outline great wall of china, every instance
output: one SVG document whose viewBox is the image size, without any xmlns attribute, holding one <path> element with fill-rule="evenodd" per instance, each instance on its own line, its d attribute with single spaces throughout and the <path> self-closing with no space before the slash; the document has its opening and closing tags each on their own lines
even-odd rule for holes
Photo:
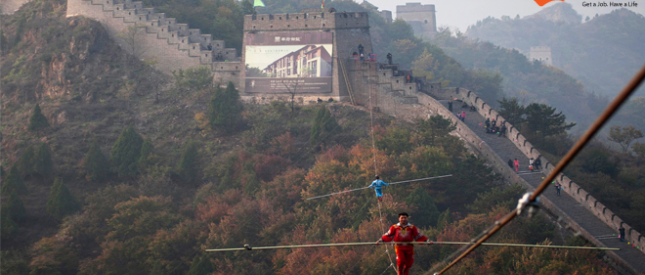
<svg viewBox="0 0 645 275">
<path fill-rule="evenodd" d="M 462 122 L 444 106 L 445 100 L 455 98 L 477 107 L 477 113 L 471 113 L 469 120 L 494 118 L 500 123 L 506 120 L 471 91 L 461 88 L 442 88 L 425 82 L 420 91 L 416 83 L 406 83 L 406 77 L 394 67 L 375 63 L 356 62 L 349 57 L 359 43 L 365 45 L 367 52 L 372 52 L 367 13 L 326 13 L 318 11 L 289 14 L 245 16 L 244 33 L 280 31 L 311 31 L 332 32 L 334 37 L 332 58 L 333 62 L 332 93 L 296 95 L 297 101 L 303 104 L 313 103 L 318 98 L 327 97 L 360 105 L 377 107 L 382 112 L 402 119 L 411 120 L 438 114 L 453 121 L 457 126 L 454 134 L 460 137 L 477 156 L 486 158 L 490 166 L 510 183 L 520 183 L 529 190 L 534 189 L 543 173 L 536 173 L 526 176 L 515 173 L 502 158 L 512 154 L 525 160 L 542 156 L 511 124 L 508 138 L 489 139 L 476 124 Z M 277 94 L 250 94 L 244 92 L 244 51 L 239 58 L 235 49 L 226 48 L 223 40 L 212 40 L 211 34 L 204 34 L 160 13 L 155 13 L 154 8 L 144 8 L 141 2 L 128 0 L 68 0 L 67 17 L 82 16 L 94 19 L 102 23 L 114 39 L 124 48 L 128 48 L 122 34 L 128 30 L 137 30 L 135 43 L 142 49 L 140 58 L 155 61 L 154 66 L 165 73 L 197 66 L 207 66 L 214 72 L 214 83 L 235 82 L 240 88 L 242 98 L 257 103 L 264 103 L 274 100 L 289 100 L 291 95 Z M 572 229 L 597 246 L 621 246 L 621 251 L 606 253 L 606 259 L 623 274 L 640 274 L 645 271 L 645 238 L 565 175 L 561 174 L 556 179 L 563 184 L 566 196 L 557 199 L 547 194 L 543 195 L 541 203 L 560 225 Z M 626 238 L 635 248 L 622 246 L 614 239 L 598 239 L 599 234 L 615 234 L 621 225 L 627 230 Z M 220 53 L 229 62 L 213 61 L 213 53 Z M 545 173 L 554 169 L 552 164 L 544 161 Z M 205 50 L 210 43 L 214 51 Z"/>
</svg>

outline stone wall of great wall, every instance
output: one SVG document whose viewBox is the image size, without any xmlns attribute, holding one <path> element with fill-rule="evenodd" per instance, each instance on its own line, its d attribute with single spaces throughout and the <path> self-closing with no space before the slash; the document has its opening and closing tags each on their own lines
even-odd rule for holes
<svg viewBox="0 0 645 275">
<path fill-rule="evenodd" d="M 616 232 L 621 226 L 625 228 L 627 241 L 633 245 L 630 249 L 638 249 L 640 253 L 645 253 L 645 237 L 626 223 L 610 210 L 569 178 L 561 173 L 556 178 L 563 186 L 563 190 L 602 222 Z M 478 154 L 486 158 L 492 165 L 495 171 L 511 182 L 519 183 L 533 191 L 533 186 L 529 185 L 525 180 L 509 167 L 505 161 L 452 113 L 448 110 L 443 105 L 433 98 L 427 96 L 419 102 L 427 105 L 438 114 L 450 119 L 458 124 L 456 132 Z M 499 125 L 506 120 L 473 92 L 463 88 L 453 87 L 433 89 L 431 93 L 438 98 L 448 100 L 456 99 L 477 107 L 477 112 L 484 118 L 495 119 Z M 507 122 L 508 132 L 507 138 L 528 158 L 538 159 L 542 158 L 545 173 L 551 173 L 555 166 L 542 157 L 539 152 L 517 129 Z M 583 237 L 597 246 L 606 246 L 571 217 L 566 212 L 544 196 L 541 196 L 541 205 L 554 215 L 562 219 L 570 227 L 579 232 Z M 607 260 L 622 274 L 642 274 L 645 270 L 638 270 L 634 265 L 633 259 L 629 262 L 612 251 L 607 251 Z M 637 258 L 643 258 L 639 252 Z"/>
<path fill-rule="evenodd" d="M 191 67 L 204 66 L 210 68 L 214 74 L 214 81 L 225 83 L 229 81 L 239 82 L 239 73 L 243 67 L 240 62 L 235 49 L 225 47 L 225 42 L 221 40 L 212 40 L 211 34 L 202 34 L 199 29 L 192 29 L 186 24 L 179 23 L 173 18 L 166 18 L 164 13 L 156 13 L 154 8 L 144 8 L 141 1 L 123 0 L 67 0 L 67 17 L 82 16 L 99 21 L 106 29 L 112 38 L 125 50 L 142 59 L 154 62 L 154 66 L 161 71 L 169 74 L 180 69 L 184 70 Z M 214 62 L 213 54 L 220 54 L 225 61 Z M 214 47 L 212 51 L 206 49 L 210 43 Z"/>
<path fill-rule="evenodd" d="M 639 247 L 641 252 L 645 253 L 645 236 L 638 232 L 626 223 L 604 205 L 561 172 L 555 179 L 563 185 L 563 190 L 579 202 L 600 219 L 617 232 L 621 226 L 625 228 L 627 240 Z M 478 111 L 483 117 L 497 120 L 498 124 L 506 121 L 498 112 L 493 109 L 473 92 L 462 88 L 447 88 L 444 92 L 469 104 L 472 104 L 477 107 Z M 508 122 L 505 124 L 510 125 L 509 130 L 508 137 L 518 149 L 522 151 L 526 157 L 535 159 L 542 158 L 544 165 L 544 169 L 549 173 L 555 168 L 554 164 L 547 161 L 539 152 L 517 129 Z"/>
</svg>

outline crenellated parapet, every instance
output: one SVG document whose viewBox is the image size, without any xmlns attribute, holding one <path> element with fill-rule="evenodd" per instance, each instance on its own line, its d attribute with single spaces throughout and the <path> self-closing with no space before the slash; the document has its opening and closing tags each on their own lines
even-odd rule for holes
<svg viewBox="0 0 645 275">
<path fill-rule="evenodd" d="M 350 12 L 352 13 L 323 11 L 320 9 L 314 9 L 312 10 L 304 10 L 300 13 L 284 14 L 262 14 L 245 16 L 244 25 L 244 31 L 251 31 L 294 30 L 292 31 L 305 30 L 315 30 L 319 29 L 323 30 L 340 29 L 369 28 L 368 14 L 365 12 Z"/>
<path fill-rule="evenodd" d="M 82 16 L 99 21 L 107 30 L 111 37 L 125 50 L 144 60 L 153 61 L 154 66 L 161 71 L 169 74 L 180 69 L 184 70 L 192 67 L 203 66 L 211 68 L 215 76 L 213 80 L 226 79 L 238 84 L 241 67 L 236 48 L 226 48 L 224 41 L 220 40 L 213 40 L 211 34 L 203 34 L 200 29 L 190 28 L 188 24 L 180 23 L 174 18 L 167 18 L 164 13 L 157 13 L 154 8 L 146 8 L 141 1 L 123 0 L 68 0 L 67 7 L 67 17 Z M 225 66 L 215 66 L 214 63 L 226 62 L 231 64 L 226 66 L 226 70 L 217 69 Z"/>
</svg>

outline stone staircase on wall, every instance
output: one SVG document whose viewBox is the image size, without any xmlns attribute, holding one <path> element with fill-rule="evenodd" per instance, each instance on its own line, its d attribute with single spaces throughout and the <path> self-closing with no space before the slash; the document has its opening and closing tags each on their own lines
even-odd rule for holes
<svg viewBox="0 0 645 275">
<path fill-rule="evenodd" d="M 204 34 L 198 29 L 191 29 L 187 24 L 177 23 L 175 18 L 166 18 L 165 13 L 156 13 L 154 8 L 144 8 L 142 1 L 122 0 L 68 0 L 67 9 L 67 17 L 80 16 L 94 19 L 102 23 L 113 38 L 126 50 L 133 54 L 139 54 L 141 59 L 154 60 L 155 67 L 166 73 L 171 73 L 176 70 L 199 66 L 208 66 L 215 74 L 215 81 L 219 77 L 222 81 L 235 80 L 242 68 L 235 48 L 225 48 L 225 42 L 221 40 L 213 40 L 211 34 Z M 221 60 L 215 61 L 214 56 L 221 55 Z M 209 43 L 213 50 L 207 50 Z"/>
</svg>

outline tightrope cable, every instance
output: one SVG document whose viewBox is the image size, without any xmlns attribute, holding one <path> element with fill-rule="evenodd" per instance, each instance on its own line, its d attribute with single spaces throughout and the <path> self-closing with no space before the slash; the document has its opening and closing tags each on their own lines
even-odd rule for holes
<svg viewBox="0 0 645 275">
<path fill-rule="evenodd" d="M 381 246 L 375 242 L 351 242 L 349 243 L 339 243 L 317 244 L 291 245 L 253 247 L 247 244 L 240 248 L 231 248 L 209 249 L 204 250 L 207 252 L 222 252 L 241 251 L 264 250 L 289 249 L 308 248 L 336 247 L 347 246 Z M 512 247 L 535 248 L 566 249 L 595 250 L 612 250 L 616 251 L 621 249 L 618 248 L 602 247 L 578 246 L 545 245 L 535 244 L 500 243 L 487 243 L 485 242 L 481 244 L 485 246 Z M 420 242 L 386 242 L 381 244 L 400 245 L 411 245 L 423 247 L 430 247 L 436 245 L 462 245 L 473 244 L 473 242 L 449 241 L 433 241 L 432 243 Z"/>
</svg>

